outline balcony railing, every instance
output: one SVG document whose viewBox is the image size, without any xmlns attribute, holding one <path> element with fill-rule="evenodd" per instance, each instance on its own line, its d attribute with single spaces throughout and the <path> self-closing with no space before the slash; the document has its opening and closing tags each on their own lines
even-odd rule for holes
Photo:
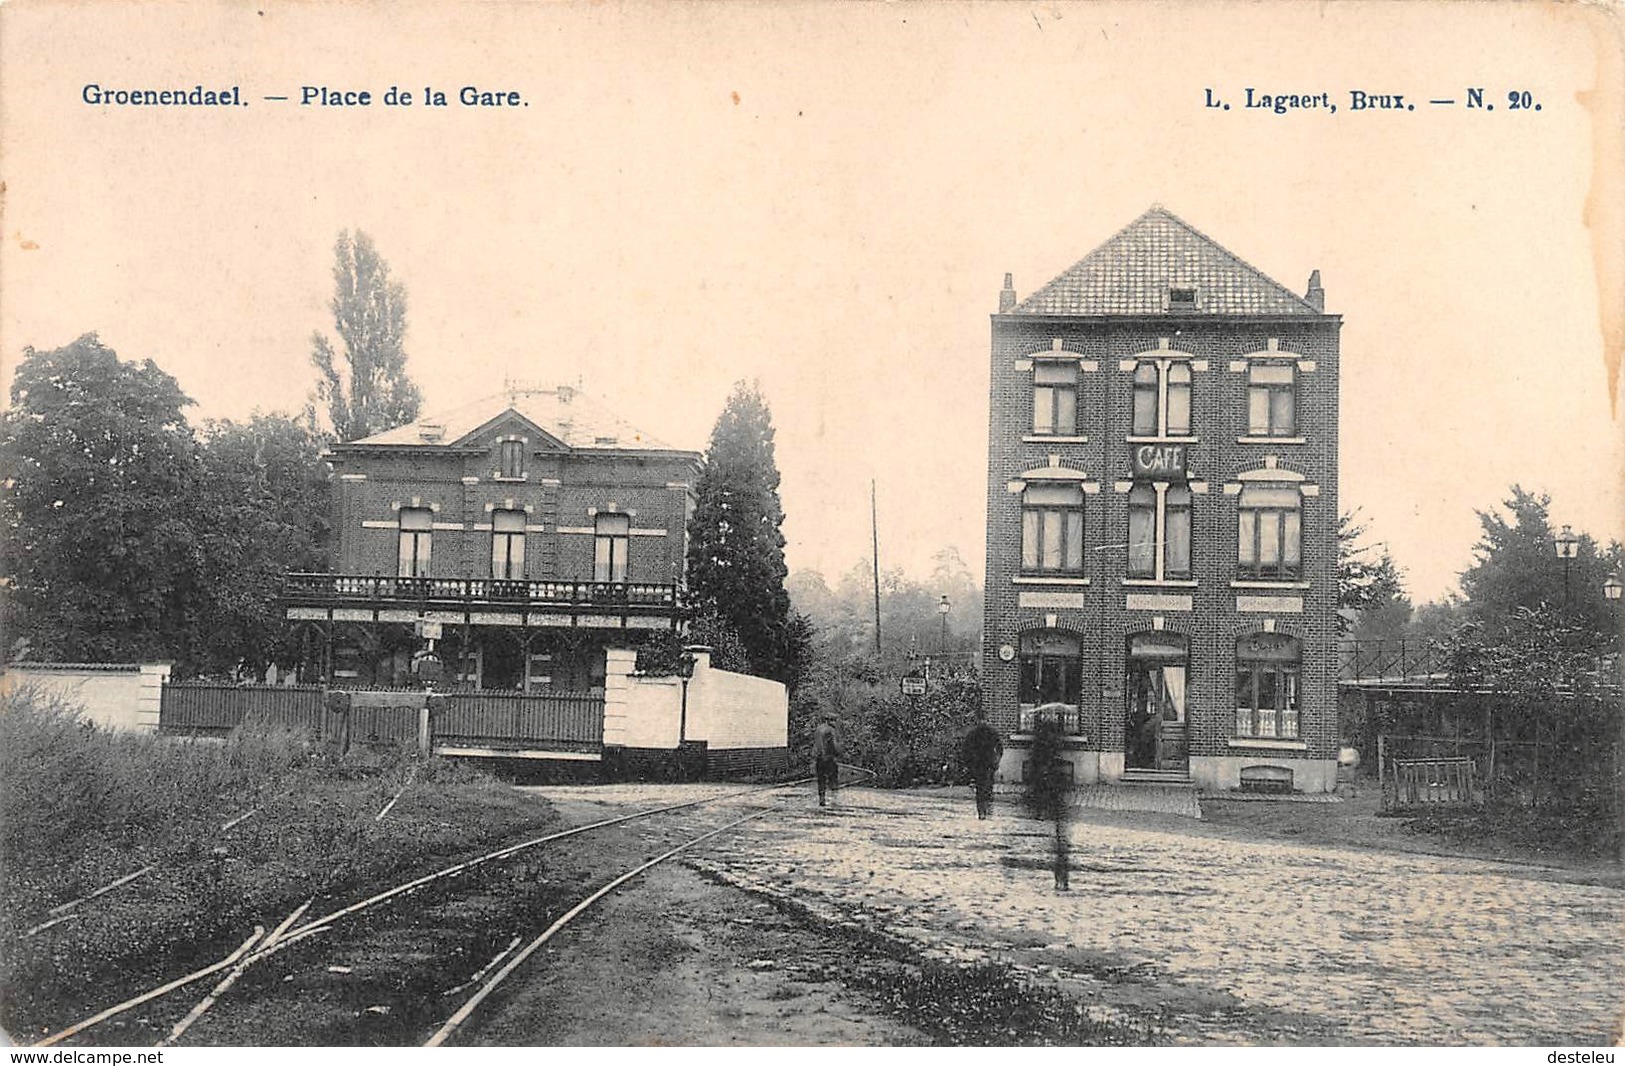
<svg viewBox="0 0 1625 1066">
<path fill-rule="evenodd" d="M 283 600 L 291 604 L 324 606 L 336 604 L 422 604 L 499 607 L 549 607 L 613 611 L 642 610 L 672 613 L 684 607 L 682 588 L 674 584 L 421 577 L 408 578 L 314 573 L 288 573 L 284 583 Z"/>
</svg>

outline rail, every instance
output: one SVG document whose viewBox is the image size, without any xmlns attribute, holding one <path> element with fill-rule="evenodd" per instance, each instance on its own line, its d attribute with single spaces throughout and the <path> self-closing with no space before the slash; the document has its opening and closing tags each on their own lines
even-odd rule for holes
<svg viewBox="0 0 1625 1066">
<path fill-rule="evenodd" d="M 407 881 L 312 920 L 285 923 L 276 942 L 255 944 L 259 937 L 252 938 L 226 958 L 126 1000 L 45 1037 L 31 1046 L 49 1047 L 123 1013 L 235 965 L 240 960 L 254 963 L 330 928 L 336 924 L 392 900 L 417 892 L 426 886 L 543 845 L 601 829 L 661 814 L 717 803 L 725 803 L 758 793 L 806 784 L 809 778 L 796 779 L 634 812 L 551 833 L 512 844 Z M 709 833 L 689 841 L 690 845 L 717 834 Z M 633 877 L 653 863 L 648 863 L 632 872 Z M 759 817 L 772 811 L 760 811 L 749 817 Z M 597 895 L 583 902 L 590 905 Z M 631 878 L 623 876 L 616 884 Z"/>
</svg>

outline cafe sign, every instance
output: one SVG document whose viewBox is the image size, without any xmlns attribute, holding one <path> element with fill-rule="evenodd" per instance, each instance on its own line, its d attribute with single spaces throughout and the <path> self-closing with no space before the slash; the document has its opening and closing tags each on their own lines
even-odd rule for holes
<svg viewBox="0 0 1625 1066">
<path fill-rule="evenodd" d="M 1148 478 L 1156 480 L 1185 480 L 1187 476 L 1186 451 L 1187 444 L 1135 444 L 1131 449 L 1132 474 L 1136 478 Z"/>
</svg>

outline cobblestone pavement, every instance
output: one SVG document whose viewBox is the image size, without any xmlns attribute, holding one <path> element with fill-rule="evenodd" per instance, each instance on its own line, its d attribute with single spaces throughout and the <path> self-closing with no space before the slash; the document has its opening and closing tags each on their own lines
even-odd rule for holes
<svg viewBox="0 0 1625 1066">
<path fill-rule="evenodd" d="M 1168 814 L 1197 819 L 1202 818 L 1196 790 L 1188 787 L 1146 785 L 1118 786 L 1094 785 L 1078 788 L 1074 793 L 1074 804 L 1080 807 L 1118 811 L 1139 811 L 1151 813 Z"/>
<path fill-rule="evenodd" d="M 976 821 L 968 794 L 848 789 L 837 807 L 821 812 L 805 794 L 782 800 L 786 811 L 709 845 L 705 867 L 748 888 L 779 895 L 817 916 L 898 936 L 941 958 L 1003 961 L 1079 995 L 1098 1016 L 1151 1023 L 1163 1039 L 1186 1043 L 1591 1044 L 1616 1041 L 1625 989 L 1625 894 L 1614 889 L 1542 880 L 1493 862 L 1213 838 L 1173 830 L 1072 822 L 1072 892 L 1056 893 L 1048 866 L 1050 835 L 1004 796 L 991 820 Z M 660 802 L 652 792 L 637 805 Z"/>
</svg>

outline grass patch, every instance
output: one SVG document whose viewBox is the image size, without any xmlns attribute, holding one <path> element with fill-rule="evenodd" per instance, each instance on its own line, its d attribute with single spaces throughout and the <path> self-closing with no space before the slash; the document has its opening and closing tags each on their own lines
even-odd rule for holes
<svg viewBox="0 0 1625 1066">
<path fill-rule="evenodd" d="M 104 731 L 81 722 L 77 707 L 57 697 L 25 689 L 0 696 L 0 932 L 0 1025 L 21 1039 L 81 1005 L 105 1005 L 112 990 L 137 984 L 225 952 L 257 924 L 270 927 L 310 896 L 346 898 L 356 890 L 466 854 L 480 845 L 556 822 L 546 801 L 514 790 L 469 766 L 390 753 L 338 758 L 300 732 L 244 729 L 221 742 Z M 151 863 L 152 873 L 73 909 L 71 919 L 31 936 L 30 928 L 53 917 L 52 911 Z M 399 793 L 399 798 L 381 822 L 376 815 Z M 310 917 L 328 910 L 319 899 Z"/>
</svg>

